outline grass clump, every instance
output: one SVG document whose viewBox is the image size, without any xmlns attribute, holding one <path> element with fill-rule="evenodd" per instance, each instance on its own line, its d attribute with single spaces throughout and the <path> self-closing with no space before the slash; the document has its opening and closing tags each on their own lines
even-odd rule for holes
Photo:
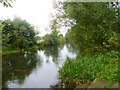
<svg viewBox="0 0 120 90">
<path fill-rule="evenodd" d="M 108 52 L 109 51 L 100 53 L 95 55 L 78 55 L 75 59 L 67 58 L 67 59 L 62 68 L 60 68 L 59 73 L 60 77 L 62 78 L 63 82 L 69 86 L 74 85 L 72 84 L 76 85 L 78 83 L 84 83 L 88 81 L 92 81 L 96 78 L 104 79 L 110 81 L 117 81 L 118 79 L 118 62 L 120 54 L 120 53 L 119 53 L 115 51 L 110 51 Z"/>
</svg>

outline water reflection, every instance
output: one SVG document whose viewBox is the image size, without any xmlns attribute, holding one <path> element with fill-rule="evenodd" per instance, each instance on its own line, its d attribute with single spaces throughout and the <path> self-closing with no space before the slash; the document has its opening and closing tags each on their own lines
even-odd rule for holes
<svg viewBox="0 0 120 90">
<path fill-rule="evenodd" d="M 58 82 L 58 71 L 59 67 L 61 67 L 65 60 L 67 56 L 74 58 L 76 55 L 76 53 L 70 45 L 63 45 L 65 46 L 57 47 L 56 46 L 50 47 L 46 47 L 41 50 L 39 50 L 36 52 L 29 52 L 13 54 L 8 55 L 4 57 L 3 58 L 3 63 L 2 61 L 3 69 L 3 83 L 2 81 L 3 87 L 14 88 L 47 88 L 51 87 L 49 86 Z"/>
<path fill-rule="evenodd" d="M 35 69 L 37 61 L 41 58 L 37 58 L 36 56 L 36 52 L 31 52 L 33 53 L 25 53 L 27 54 L 25 58 L 24 53 L 11 54 L 4 57 L 3 56 L 2 65 L 3 68 L 2 69 L 2 73 L 3 79 L 2 77 L 3 81 L 2 79 L 3 88 L 5 85 L 6 81 L 10 82 L 14 82 L 12 83 L 16 82 L 20 84 L 22 84 L 24 81 L 25 77 L 26 77 L 30 74 L 34 67 Z"/>
<path fill-rule="evenodd" d="M 48 57 L 50 57 L 51 55 L 53 62 L 56 62 L 58 58 L 58 53 L 59 55 L 58 51 L 58 47 L 57 46 L 54 46 L 50 47 L 43 48 L 45 49 L 43 50 L 45 55 Z M 48 58 L 47 61 L 49 60 Z"/>
</svg>

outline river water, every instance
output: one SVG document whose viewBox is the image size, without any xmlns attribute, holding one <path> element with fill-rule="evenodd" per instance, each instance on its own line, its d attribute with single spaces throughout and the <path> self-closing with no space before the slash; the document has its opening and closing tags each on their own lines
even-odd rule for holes
<svg viewBox="0 0 120 90">
<path fill-rule="evenodd" d="M 58 83 L 59 81 L 58 71 L 59 69 L 64 63 L 67 57 L 74 58 L 75 58 L 77 54 L 76 50 L 73 49 L 70 44 L 66 44 L 59 47 L 54 46 L 50 47 L 46 47 L 40 50 L 38 50 L 34 52 L 28 52 L 12 54 L 5 56 L 2 57 L 2 77 L 3 77 L 2 84 L 4 88 L 50 88 L 50 86 Z"/>
</svg>

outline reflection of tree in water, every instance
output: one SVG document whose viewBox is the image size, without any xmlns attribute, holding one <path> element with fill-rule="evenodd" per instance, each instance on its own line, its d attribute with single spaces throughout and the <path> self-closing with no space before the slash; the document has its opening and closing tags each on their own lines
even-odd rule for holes
<svg viewBox="0 0 120 90">
<path fill-rule="evenodd" d="M 66 47 L 67 47 L 69 52 L 75 52 L 78 51 L 74 48 L 73 47 L 71 44 L 67 43 L 66 42 Z"/>
<path fill-rule="evenodd" d="M 52 59 L 54 63 L 57 62 L 58 58 L 58 47 L 56 46 L 48 46 L 50 47 L 45 47 L 44 49 L 44 53 L 47 57 L 52 56 Z"/>
<path fill-rule="evenodd" d="M 71 85 L 72 86 L 67 86 L 59 76 L 58 81 L 58 82 L 54 84 L 50 85 L 50 88 L 53 90 L 65 90 L 63 89 L 68 90 L 74 90 L 75 88 L 75 86 Z M 79 89 L 78 88 L 78 90 L 79 90 Z"/>
<path fill-rule="evenodd" d="M 32 69 L 36 67 L 37 61 L 40 59 L 35 55 L 38 55 L 34 52 L 35 53 L 28 52 L 30 53 L 22 54 L 24 53 L 11 54 L 3 57 L 2 60 L 3 58 L 2 63 L 2 76 L 3 76 L 2 80 L 3 78 L 2 83 L 3 87 L 4 87 L 6 82 L 10 80 L 10 81 L 13 80 L 18 80 L 20 85 L 21 84 L 24 82 L 25 77 L 29 75 L 31 73 Z"/>
</svg>

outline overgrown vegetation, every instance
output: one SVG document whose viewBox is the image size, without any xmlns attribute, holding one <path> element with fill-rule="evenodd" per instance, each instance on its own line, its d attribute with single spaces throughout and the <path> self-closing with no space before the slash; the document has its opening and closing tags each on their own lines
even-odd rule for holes
<svg viewBox="0 0 120 90">
<path fill-rule="evenodd" d="M 107 52 L 102 53 L 104 52 L 90 56 L 92 55 L 79 55 L 74 59 L 67 58 L 67 59 L 63 66 L 59 71 L 59 73 L 64 82 L 65 83 L 69 86 L 71 86 L 73 84 L 78 85 L 80 83 L 84 83 L 88 81 L 92 81 L 96 78 L 105 79 L 105 80 L 114 81 L 118 81 L 118 62 L 120 55 L 118 52 L 112 51 L 105 51 Z"/>
<path fill-rule="evenodd" d="M 47 34 L 44 36 L 43 37 L 37 36 L 37 31 L 34 30 L 34 26 L 33 26 L 26 21 L 21 19 L 22 18 L 17 17 L 12 20 L 9 19 L 5 20 L 0 20 L 0 29 L 2 32 L 2 48 L 3 54 L 14 53 L 18 52 L 23 51 L 33 50 L 39 48 L 39 47 L 48 46 L 56 45 L 57 46 L 63 44 L 64 44 L 65 41 L 63 35 L 58 32 L 57 30 L 52 28 L 52 32 L 49 34 Z"/>
<path fill-rule="evenodd" d="M 36 43 L 36 38 L 35 40 L 36 33 L 33 26 L 26 21 L 21 19 L 17 17 L 12 20 L 8 19 L 6 20 L 2 20 L 0 21 L 0 25 L 2 32 L 2 49 L 3 53 L 15 51 L 15 52 L 29 50 L 33 48 L 35 49 L 36 45 L 35 47 Z"/>
<path fill-rule="evenodd" d="M 14 52 L 19 51 L 23 51 L 28 50 L 32 48 L 36 48 L 36 44 L 39 47 L 57 45 L 65 43 L 64 38 L 60 33 L 60 36 L 57 30 L 61 27 L 65 27 L 68 28 L 69 26 L 69 29 L 66 35 L 66 40 L 71 43 L 74 47 L 80 51 L 79 55 L 74 59 L 67 58 L 66 62 L 65 63 L 62 68 L 60 68 L 59 72 L 60 76 L 65 84 L 69 85 L 67 86 L 75 85 L 78 83 L 84 83 L 89 80 L 92 81 L 96 78 L 107 79 L 105 80 L 113 81 L 117 81 L 118 79 L 118 61 L 120 58 L 120 31 L 118 28 L 120 25 L 120 17 L 119 19 L 120 12 L 118 2 L 96 2 L 92 3 L 84 2 L 58 2 L 60 3 L 55 3 L 55 7 L 57 11 L 56 15 L 50 26 L 52 31 L 50 34 L 47 34 L 43 37 L 36 37 L 36 34 L 33 26 L 24 20 L 19 19 L 21 18 L 16 18 L 12 20 L 1 20 L 0 23 L 0 28 L 2 31 L 2 40 L 3 52 L 6 51 L 12 51 Z M 48 51 L 50 52 L 51 50 Z"/>
<path fill-rule="evenodd" d="M 119 10 L 117 4 L 113 3 L 101 2 L 88 3 L 68 2 L 62 2 L 64 3 L 59 3 L 58 10 L 61 11 L 59 10 L 63 11 L 64 9 L 64 13 L 60 12 L 58 12 L 63 14 L 58 14 L 57 19 L 59 25 L 60 21 L 65 22 L 63 25 L 64 26 L 72 27 L 70 28 L 66 35 L 67 40 L 69 40 L 74 46 L 80 50 L 86 51 L 86 49 L 89 49 L 90 53 L 95 52 L 96 50 L 96 52 L 100 51 L 105 48 L 110 49 L 119 49 L 120 48 L 119 43 L 120 45 L 120 30 L 118 29 L 119 23 L 120 25 L 119 19 L 120 21 L 118 14 L 119 16 Z M 61 9 L 60 5 L 64 7 Z M 72 24 L 69 24 L 70 23 Z"/>
<path fill-rule="evenodd" d="M 119 16 L 120 10 L 119 12 L 118 2 L 90 2 L 92 3 L 84 2 L 58 2 L 60 3 L 55 3 L 55 8 L 59 11 L 57 14 L 56 18 L 57 23 L 61 26 L 71 27 L 68 31 L 66 35 L 66 39 L 76 48 L 80 51 L 79 56 L 74 59 L 72 59 L 68 58 L 62 68 L 60 68 L 59 72 L 60 76 L 62 79 L 67 85 L 76 84 L 76 82 L 84 83 L 88 80 L 89 80 L 93 81 L 95 78 L 99 78 L 114 81 L 118 81 L 118 61 L 120 58 L 119 53 L 120 55 L 120 29 L 119 31 L 118 27 L 120 24 L 120 20 Z M 60 24 L 63 23 L 64 21 L 64 24 Z"/>
</svg>

